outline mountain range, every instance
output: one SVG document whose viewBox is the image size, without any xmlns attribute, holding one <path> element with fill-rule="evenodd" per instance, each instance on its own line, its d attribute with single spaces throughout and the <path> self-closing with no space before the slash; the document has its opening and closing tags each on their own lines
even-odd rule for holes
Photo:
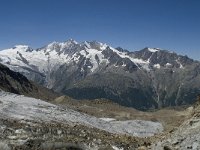
<svg viewBox="0 0 200 150">
<path fill-rule="evenodd" d="M 139 51 L 129 51 L 120 47 L 114 48 L 106 44 L 95 41 L 87 41 L 79 43 L 71 39 L 64 42 L 53 42 L 41 48 L 35 49 L 25 45 L 18 45 L 12 48 L 0 51 L 0 62 L 12 70 L 20 73 L 30 80 L 55 91 L 72 97 L 76 99 L 87 99 L 106 98 L 125 106 L 133 107 L 141 110 L 189 104 L 193 103 L 200 92 L 200 62 L 194 60 L 185 56 L 179 55 L 173 52 L 156 48 L 145 48 Z"/>
</svg>

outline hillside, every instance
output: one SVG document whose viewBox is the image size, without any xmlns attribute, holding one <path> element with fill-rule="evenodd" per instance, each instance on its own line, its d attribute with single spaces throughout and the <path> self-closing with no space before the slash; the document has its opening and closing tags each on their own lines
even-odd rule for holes
<svg viewBox="0 0 200 150">
<path fill-rule="evenodd" d="M 171 133 L 164 136 L 157 142 L 153 145 L 152 146 L 151 148 L 156 149 L 171 149 L 169 150 L 179 149 L 183 150 L 190 149 L 196 150 L 200 149 L 200 126 L 200 98 L 199 96 L 197 103 L 187 109 L 190 112 L 185 121 L 178 127 L 172 131 L 171 132 Z"/>
<path fill-rule="evenodd" d="M 31 98 L 1 91 L 0 94 L 0 149 L 17 149 L 24 150 L 28 149 L 32 150 L 39 149 L 39 150 L 62 149 L 78 148 L 83 150 L 104 149 L 110 149 L 110 150 L 119 148 L 126 149 L 130 149 L 135 148 L 149 141 L 146 137 L 150 137 L 163 131 L 163 127 L 161 123 L 157 122 L 141 120 L 108 121 L 73 110 L 69 108 L 56 105 L 45 102 L 39 99 Z"/>
<path fill-rule="evenodd" d="M 57 94 L 51 90 L 48 89 L 36 84 L 31 81 L 30 81 L 24 76 L 17 72 L 12 71 L 7 67 L 1 64 L 0 65 L 0 89 L 5 91 L 13 93 L 18 94 L 24 95 L 32 97 L 39 98 L 47 100 L 51 100 L 60 95 L 58 94 Z"/>
</svg>

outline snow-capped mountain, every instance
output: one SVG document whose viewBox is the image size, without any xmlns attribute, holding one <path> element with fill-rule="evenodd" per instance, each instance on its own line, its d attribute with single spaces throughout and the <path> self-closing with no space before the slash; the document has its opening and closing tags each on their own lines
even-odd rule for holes
<svg viewBox="0 0 200 150">
<path fill-rule="evenodd" d="M 199 62 L 193 60 L 185 56 L 177 55 L 176 53 L 156 48 L 145 48 L 139 51 L 131 52 L 122 48 L 114 48 L 106 44 L 95 41 L 87 41 L 79 43 L 71 39 L 63 43 L 55 42 L 51 43 L 39 49 L 33 49 L 28 46 L 20 45 L 0 51 L 0 62 L 4 64 L 13 70 L 21 73 L 31 80 L 32 80 L 58 92 L 64 93 L 79 99 L 87 98 L 91 99 L 96 98 L 106 98 L 111 99 L 121 104 L 135 107 L 140 109 L 183 104 L 192 102 L 187 100 L 189 96 L 192 101 L 199 91 L 200 83 L 192 80 L 198 78 Z M 183 86 L 190 86 L 185 92 Z M 186 95 L 187 91 L 191 92 Z"/>
<path fill-rule="evenodd" d="M 82 43 L 78 44 L 76 41 L 72 40 L 68 40 L 68 41 L 61 43 L 55 42 L 51 43 L 45 47 L 34 50 L 28 46 L 24 45 L 18 45 L 10 49 L 3 50 L 0 52 L 1 56 L 1 62 L 5 64 L 10 65 L 15 71 L 14 67 L 22 67 L 23 71 L 26 72 L 26 69 L 23 69 L 24 68 L 29 68 L 40 72 L 41 73 L 45 74 L 56 67 L 59 67 L 60 65 L 67 64 L 71 64 L 73 63 L 78 64 L 80 61 L 81 57 L 85 58 L 84 62 L 92 73 L 93 72 L 99 67 L 99 65 L 104 63 L 107 64 L 109 63 L 109 59 L 108 52 L 113 53 L 121 58 L 127 58 L 131 60 L 136 65 L 144 65 L 148 63 L 144 61 L 137 58 L 131 57 L 125 52 L 121 52 L 113 48 L 101 43 L 95 41 L 91 42 L 86 41 Z"/>
</svg>

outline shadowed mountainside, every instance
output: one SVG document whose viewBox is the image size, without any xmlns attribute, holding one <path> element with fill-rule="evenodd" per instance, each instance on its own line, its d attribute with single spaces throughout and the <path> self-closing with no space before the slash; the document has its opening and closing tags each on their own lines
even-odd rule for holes
<svg viewBox="0 0 200 150">
<path fill-rule="evenodd" d="M 0 89 L 4 90 L 5 91 L 17 94 L 38 98 L 47 100 L 51 100 L 60 95 L 56 93 L 51 90 L 48 89 L 36 84 L 31 81 L 30 81 L 24 76 L 17 72 L 12 71 L 7 67 L 1 64 L 0 65 Z"/>
</svg>

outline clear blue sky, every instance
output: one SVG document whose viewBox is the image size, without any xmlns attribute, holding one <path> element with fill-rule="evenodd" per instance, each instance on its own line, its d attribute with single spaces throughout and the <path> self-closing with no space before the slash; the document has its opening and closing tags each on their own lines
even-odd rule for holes
<svg viewBox="0 0 200 150">
<path fill-rule="evenodd" d="M 8 48 L 18 44 L 27 44 L 34 48 L 43 46 L 52 41 L 64 41 L 70 38 L 77 40 L 78 42 L 88 40 L 95 40 L 107 43 L 115 47 L 120 46 L 132 50 L 138 50 L 147 47 L 158 47 L 171 50 L 181 54 L 186 54 L 191 57 L 200 60 L 200 0 L 0 0 L 0 49 Z"/>
</svg>

